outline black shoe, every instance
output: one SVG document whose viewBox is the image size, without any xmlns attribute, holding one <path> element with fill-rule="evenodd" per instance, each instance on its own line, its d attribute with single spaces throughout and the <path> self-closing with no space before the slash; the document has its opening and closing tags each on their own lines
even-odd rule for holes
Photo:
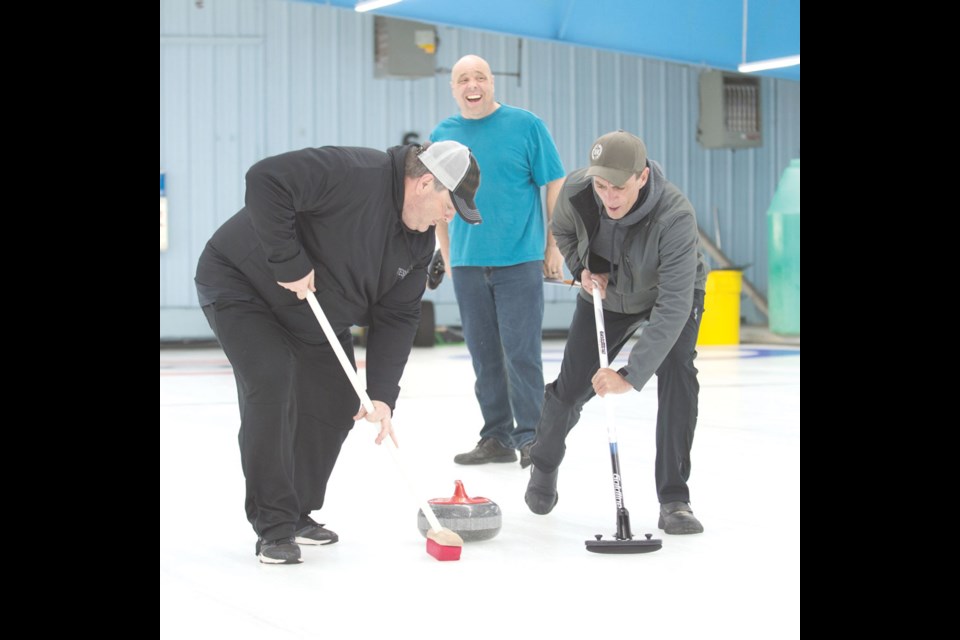
<svg viewBox="0 0 960 640">
<path fill-rule="evenodd" d="M 517 458 L 515 450 L 511 448 L 504 447 L 500 442 L 493 438 L 482 438 L 474 449 L 468 453 L 459 454 L 454 457 L 454 462 L 463 465 L 482 464 L 496 462 L 515 462 Z"/>
<path fill-rule="evenodd" d="M 558 501 L 557 483 L 558 477 L 558 469 L 548 473 L 541 471 L 534 466 L 531 470 L 531 477 L 524 497 L 526 503 L 532 512 L 539 515 L 545 515 L 551 512 Z"/>
<path fill-rule="evenodd" d="M 324 525 L 317 523 L 306 514 L 299 519 L 295 533 L 295 539 L 296 543 L 308 545 L 324 545 L 338 542 L 338 535 L 334 532 L 324 528 Z"/>
<path fill-rule="evenodd" d="M 270 564 L 295 564 L 301 562 L 301 556 L 300 549 L 293 537 L 270 540 L 257 539 L 256 547 L 256 554 L 261 563 Z"/>
<path fill-rule="evenodd" d="M 694 515 L 688 503 L 684 502 L 671 502 L 660 505 L 660 516 L 658 522 L 658 528 L 662 529 L 668 534 L 681 535 L 702 533 L 704 530 L 702 525 Z"/>
<path fill-rule="evenodd" d="M 520 447 L 520 464 L 521 468 L 526 468 L 530 466 L 532 462 L 530 455 L 531 449 L 534 442 L 530 442 Z"/>
<path fill-rule="evenodd" d="M 437 249 L 427 268 L 427 272 L 428 278 L 427 285 L 429 289 L 434 290 L 440 285 L 445 274 L 445 264 L 443 259 L 441 250 Z"/>
</svg>

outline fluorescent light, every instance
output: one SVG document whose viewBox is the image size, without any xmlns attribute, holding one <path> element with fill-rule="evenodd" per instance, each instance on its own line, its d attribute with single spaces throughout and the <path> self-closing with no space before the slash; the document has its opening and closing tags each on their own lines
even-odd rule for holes
<svg viewBox="0 0 960 640">
<path fill-rule="evenodd" d="M 760 71 L 800 65 L 800 55 L 798 55 L 764 60 L 742 64 L 738 65 L 738 71 L 742 73 L 748 73 Z"/>
<path fill-rule="evenodd" d="M 355 12 L 366 12 L 399 3 L 402 0 L 363 0 L 356 3 L 355 8 Z"/>
</svg>

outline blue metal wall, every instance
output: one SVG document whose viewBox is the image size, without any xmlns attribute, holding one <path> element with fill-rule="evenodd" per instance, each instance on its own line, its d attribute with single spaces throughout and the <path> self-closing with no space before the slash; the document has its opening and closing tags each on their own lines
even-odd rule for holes
<svg viewBox="0 0 960 640">
<path fill-rule="evenodd" d="M 406 132 L 417 132 L 425 141 L 436 122 L 456 111 L 446 73 L 420 80 L 373 79 L 373 16 L 326 6 L 277 0 L 160 0 L 160 170 L 166 172 L 170 237 L 168 250 L 160 254 L 160 340 L 210 335 L 199 309 L 192 280 L 198 254 L 213 231 L 243 204 L 243 173 L 258 159 L 288 150 L 330 144 L 384 148 L 400 143 Z M 475 52 L 488 60 L 494 72 L 498 100 L 536 112 L 551 129 L 568 172 L 584 164 L 591 143 L 598 135 L 621 127 L 645 138 L 651 157 L 663 164 L 667 177 L 683 189 L 696 207 L 700 225 L 712 238 L 719 234 L 725 252 L 736 264 L 751 265 L 744 273 L 762 292 L 766 289 L 766 211 L 784 167 L 800 153 L 800 84 L 782 80 L 762 79 L 764 142 L 761 148 L 741 150 L 705 150 L 696 142 L 699 68 L 562 45 L 440 27 L 436 66 L 448 69 L 462 55 Z M 572 294 L 560 288 L 548 288 L 546 328 L 566 328 Z M 460 324 L 450 283 L 426 295 L 436 303 L 438 323 Z M 764 321 L 745 299 L 744 314 L 752 322 Z M 505 74 L 520 71 L 521 80 Z"/>
</svg>

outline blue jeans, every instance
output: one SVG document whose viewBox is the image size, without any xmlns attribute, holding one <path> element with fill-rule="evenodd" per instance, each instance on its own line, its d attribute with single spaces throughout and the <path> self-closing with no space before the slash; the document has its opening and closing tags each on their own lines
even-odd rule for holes
<svg viewBox="0 0 960 640">
<path fill-rule="evenodd" d="M 505 267 L 456 267 L 452 269 L 453 284 L 460 311 L 464 334 L 476 376 L 475 392 L 484 420 L 480 438 L 494 438 L 507 448 L 520 448 L 533 440 L 542 409 L 544 386 L 541 343 L 544 306 L 542 261 L 532 261 Z"/>
</svg>

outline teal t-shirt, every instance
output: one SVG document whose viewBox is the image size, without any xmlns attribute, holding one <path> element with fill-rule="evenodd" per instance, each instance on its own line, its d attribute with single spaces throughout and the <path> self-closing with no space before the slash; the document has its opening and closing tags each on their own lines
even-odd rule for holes
<svg viewBox="0 0 960 640">
<path fill-rule="evenodd" d="M 455 115 L 441 122 L 431 134 L 430 141 L 455 140 L 469 147 L 477 160 L 481 173 L 481 182 L 475 201 L 484 221 L 478 225 L 468 225 L 456 215 L 449 225 L 451 266 L 507 266 L 543 259 L 546 239 L 540 187 L 565 176 L 555 143 L 542 120 L 529 111 L 501 104 L 500 108 L 483 119 L 468 119 Z"/>
</svg>

